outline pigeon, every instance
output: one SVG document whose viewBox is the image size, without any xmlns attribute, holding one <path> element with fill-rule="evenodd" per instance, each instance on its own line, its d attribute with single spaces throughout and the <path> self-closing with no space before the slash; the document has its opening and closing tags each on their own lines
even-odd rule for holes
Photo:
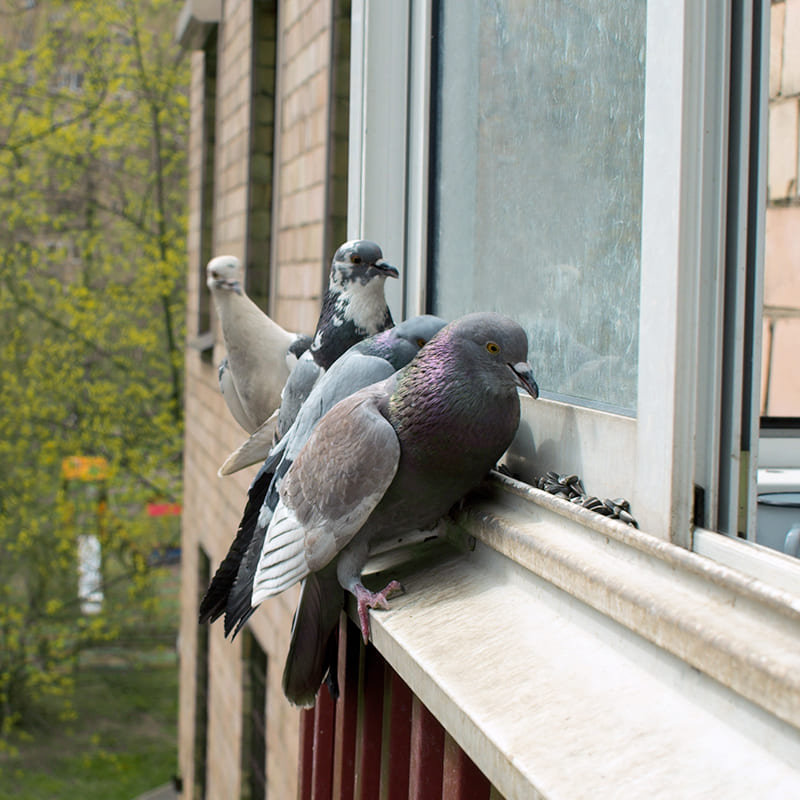
<svg viewBox="0 0 800 800">
<path fill-rule="evenodd" d="M 517 323 L 497 313 L 480 313 L 464 316 L 444 327 L 404 369 L 343 399 L 321 418 L 283 478 L 255 574 L 251 602 L 254 606 L 302 580 L 283 677 L 283 692 L 293 705 L 313 707 L 320 684 L 333 679 L 332 642 L 346 590 L 355 597 L 362 636 L 368 642 L 370 608 L 388 608 L 388 598 L 402 587 L 394 580 L 379 592 L 371 592 L 361 583 L 361 573 L 371 549 L 406 532 L 431 528 L 488 473 L 513 440 L 520 418 L 519 386 L 536 399 L 539 393 L 527 360 L 527 334 Z"/>
<path fill-rule="evenodd" d="M 219 470 L 220 475 L 226 475 L 265 459 L 273 443 L 281 438 L 291 425 L 302 404 L 323 372 L 352 345 L 373 334 L 392 327 L 394 323 L 384 295 L 385 278 L 399 276 L 398 270 L 384 260 L 379 245 L 369 240 L 347 241 L 339 247 L 333 257 L 328 288 L 325 294 L 316 330 L 310 346 L 294 367 L 282 390 L 280 404 L 275 406 L 276 412 L 265 418 L 249 439 L 228 458 Z"/>
<path fill-rule="evenodd" d="M 379 246 L 370 240 L 353 240 L 340 245 L 333 257 L 328 289 L 325 294 L 317 327 L 311 344 L 284 388 L 277 424 L 277 439 L 281 438 L 288 429 L 319 376 L 333 364 L 348 348 L 367 337 L 392 327 L 394 323 L 384 295 L 384 284 L 387 277 L 399 277 L 399 271 L 384 260 Z"/>
<path fill-rule="evenodd" d="M 251 604 L 252 583 L 270 516 L 277 503 L 277 489 L 283 476 L 309 437 L 318 420 L 339 401 L 355 391 L 387 377 L 410 362 L 417 353 L 446 323 L 439 317 L 425 315 L 407 320 L 395 327 L 374 335 L 354 345 L 327 370 L 312 391 L 286 434 L 273 448 L 250 487 L 247 504 L 234 542 L 211 582 L 200 606 L 200 622 L 213 622 L 225 611 L 225 636 L 232 631 L 235 636 L 255 609 Z"/>
<path fill-rule="evenodd" d="M 244 288 L 244 269 L 239 259 L 229 254 L 212 258 L 207 265 L 207 283 L 212 295 L 220 322 L 227 355 L 219 367 L 220 388 L 229 410 L 241 427 L 251 434 L 267 419 L 280 404 L 280 394 L 297 359 L 311 344 L 310 337 L 286 331 L 259 308 L 246 294 Z"/>
</svg>

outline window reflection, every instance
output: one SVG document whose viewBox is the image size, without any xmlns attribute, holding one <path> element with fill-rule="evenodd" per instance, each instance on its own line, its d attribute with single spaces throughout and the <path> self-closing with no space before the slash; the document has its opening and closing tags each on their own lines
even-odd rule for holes
<svg viewBox="0 0 800 800">
<path fill-rule="evenodd" d="M 439 3 L 434 96 L 434 144 L 432 150 L 432 308 L 448 318 L 477 309 L 493 309 L 509 314 L 527 327 L 538 382 L 545 391 L 632 412 L 635 407 L 638 334 L 646 5 L 642 0 L 540 0 L 488 0 L 475 4 L 444 0 Z"/>
</svg>

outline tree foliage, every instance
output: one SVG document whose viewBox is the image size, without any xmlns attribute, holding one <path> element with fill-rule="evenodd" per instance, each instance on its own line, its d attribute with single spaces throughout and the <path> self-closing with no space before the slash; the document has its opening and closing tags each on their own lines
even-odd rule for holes
<svg viewBox="0 0 800 800">
<path fill-rule="evenodd" d="M 0 484 L 0 738 L 46 695 L 69 695 L 72 667 L 82 646 L 115 633 L 147 591 L 146 555 L 154 544 L 175 533 L 175 519 L 156 525 L 145 514 L 146 501 L 163 499 L 179 503 L 182 442 L 182 344 L 184 339 L 186 188 L 185 138 L 188 121 L 188 64 L 172 37 L 176 4 L 162 0 L 137 0 L 28 3 L 0 1 L 0 350 L 0 462 L 4 476 Z M 103 614 L 83 617 L 77 600 L 76 541 L 81 533 L 98 534 L 104 547 L 104 579 L 119 582 L 107 592 Z M 75 455 L 105 458 L 108 474 L 100 481 L 67 480 L 62 468 L 64 459 Z"/>
</svg>

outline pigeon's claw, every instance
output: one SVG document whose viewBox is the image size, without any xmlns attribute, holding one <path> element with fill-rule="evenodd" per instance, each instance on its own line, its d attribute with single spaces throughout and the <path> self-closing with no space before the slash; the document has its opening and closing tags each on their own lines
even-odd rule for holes
<svg viewBox="0 0 800 800">
<path fill-rule="evenodd" d="M 383 590 L 374 593 L 365 588 L 360 582 L 354 586 L 354 593 L 357 603 L 359 621 L 364 643 L 368 643 L 370 635 L 370 627 L 368 609 L 380 608 L 385 610 L 389 608 L 388 598 L 394 594 L 401 593 L 405 590 L 398 581 L 392 580 Z"/>
</svg>

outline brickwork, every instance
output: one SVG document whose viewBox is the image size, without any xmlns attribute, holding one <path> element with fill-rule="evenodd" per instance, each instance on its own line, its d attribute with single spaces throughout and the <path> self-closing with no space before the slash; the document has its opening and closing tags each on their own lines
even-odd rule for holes
<svg viewBox="0 0 800 800">
<path fill-rule="evenodd" d="M 797 343 L 800 339 L 800 198 L 800 172 L 800 0 L 781 0 L 771 5 L 769 103 L 768 172 L 767 178 L 769 199 L 766 223 L 762 367 L 762 413 L 777 416 L 800 415 L 800 361 L 797 357 Z"/>
<path fill-rule="evenodd" d="M 333 252 L 325 252 L 326 186 L 327 177 L 331 35 L 331 0 L 292 0 L 281 4 L 279 18 L 281 45 L 278 152 L 277 267 L 274 285 L 274 308 L 277 319 L 292 319 L 300 330 L 312 332 L 316 324 L 321 293 L 325 285 L 327 269 L 323 266 L 330 258 Z"/>
<path fill-rule="evenodd" d="M 229 253 L 244 259 L 248 269 L 248 293 L 280 323 L 291 329 L 313 332 L 332 248 L 344 234 L 346 208 L 346 137 L 349 37 L 349 2 L 329 0 L 225 0 L 216 36 L 216 77 L 201 50 L 192 53 L 191 118 L 189 141 L 188 336 L 190 344 L 205 330 L 200 305 L 210 298 L 204 281 L 207 256 Z M 235 534 L 255 467 L 221 480 L 215 472 L 228 453 L 246 437 L 228 412 L 218 388 L 216 366 L 225 353 L 213 307 L 205 326 L 214 336 L 213 351 L 205 356 L 195 347 L 186 348 L 186 417 L 180 653 L 179 769 L 187 799 L 194 784 L 195 665 L 197 641 L 198 563 L 199 547 L 207 554 L 215 571 Z M 267 655 L 267 796 L 279 798 L 296 797 L 299 714 L 285 700 L 279 685 L 297 593 L 297 587 L 262 605 L 248 625 Z M 208 733 L 206 784 L 209 799 L 240 796 L 243 667 L 241 642 L 224 640 L 220 623 L 212 625 L 209 640 Z M 336 20 L 337 69 L 331 71 L 332 23 Z M 338 97 L 336 114 L 330 108 L 330 95 Z"/>
<path fill-rule="evenodd" d="M 347 208 L 346 204 L 349 146 L 350 43 L 350 28 L 349 21 L 351 10 L 350 0 L 334 0 L 334 31 L 331 62 L 333 69 L 331 81 L 331 103 L 329 125 L 330 154 L 328 166 L 328 200 L 329 212 L 325 234 L 326 250 L 332 252 L 347 238 Z"/>
<path fill-rule="evenodd" d="M 248 192 L 251 103 L 252 29 L 252 4 L 247 0 L 233 0 L 223 4 L 225 16 L 221 28 L 219 49 L 217 155 L 216 194 L 214 250 L 216 254 L 229 253 L 245 259 Z"/>
</svg>

